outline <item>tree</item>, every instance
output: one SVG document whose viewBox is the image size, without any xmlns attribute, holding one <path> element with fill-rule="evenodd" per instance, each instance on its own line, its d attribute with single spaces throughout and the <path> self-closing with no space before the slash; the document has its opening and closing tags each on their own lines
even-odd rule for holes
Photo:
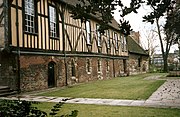
<svg viewBox="0 0 180 117">
<path fill-rule="evenodd" d="M 180 38 L 180 3 L 176 3 L 175 7 L 171 10 L 168 12 L 167 21 L 166 20 L 165 30 L 176 34 L 175 36 L 175 40 L 173 41 L 177 42 Z"/>
<path fill-rule="evenodd" d="M 176 3 L 175 7 L 170 11 L 169 12 L 167 18 L 166 24 L 165 27 L 165 31 L 170 33 L 174 34 L 174 43 L 177 43 L 179 47 L 179 51 L 180 49 L 180 3 Z M 179 57 L 180 55 L 180 50 L 179 52 Z"/>
<path fill-rule="evenodd" d="M 112 15 L 117 6 L 121 8 L 121 10 L 119 10 L 121 18 L 119 28 L 120 28 L 120 32 L 125 35 L 129 35 L 132 30 L 130 25 L 129 22 L 124 19 L 125 18 L 123 17 L 132 12 L 137 13 L 137 9 L 141 7 L 141 3 L 142 5 L 144 3 L 152 8 L 152 12 L 148 15 L 144 16 L 144 21 L 150 22 L 151 24 L 156 23 L 158 35 L 162 52 L 164 63 L 164 70 L 166 73 L 167 69 L 167 60 L 169 51 L 168 49 L 164 49 L 163 40 L 160 28 L 160 26 L 159 22 L 162 17 L 164 17 L 169 10 L 172 10 L 172 4 L 176 3 L 175 2 L 170 0 L 131 0 L 129 7 L 126 6 L 122 4 L 121 0 L 77 0 L 80 2 L 74 6 L 72 11 L 71 12 L 73 18 L 76 19 L 81 19 L 82 23 L 83 22 L 90 18 L 91 15 L 98 15 L 100 20 L 100 26 L 99 31 L 104 34 L 104 30 L 108 29 L 108 23 L 110 23 L 112 19 L 113 16 Z M 169 47 L 173 44 L 169 43 L 170 39 L 166 38 L 167 39 L 166 48 L 171 48 Z M 173 36 L 168 36 L 171 37 Z"/>
<path fill-rule="evenodd" d="M 156 48 L 160 46 L 156 43 L 157 41 L 157 34 L 155 30 L 155 28 L 153 29 L 147 30 L 143 30 L 145 31 L 144 35 L 147 41 L 146 44 L 147 42 L 147 46 L 144 46 L 146 51 L 147 49 L 150 57 L 150 64 L 151 62 L 151 61 L 155 53 Z"/>
<path fill-rule="evenodd" d="M 130 25 L 129 22 L 124 19 L 125 18 L 123 17 L 132 12 L 137 13 L 137 9 L 141 6 L 141 3 L 143 3 L 143 0 L 132 0 L 130 4 L 130 7 L 124 6 L 121 1 L 122 0 L 77 0 L 80 2 L 74 6 L 71 12 L 72 15 L 71 16 L 75 19 L 79 19 L 83 22 L 90 18 L 91 15 L 94 15 L 99 16 L 100 24 L 99 32 L 104 33 L 104 30 L 108 29 L 108 24 L 112 22 L 111 21 L 113 17 L 112 15 L 114 10 L 116 10 L 116 6 L 118 6 L 122 9 L 120 10 L 119 10 L 121 18 L 120 21 L 119 29 L 120 27 L 120 32 L 125 35 L 129 35 L 132 30 Z"/>
<path fill-rule="evenodd" d="M 168 32 L 170 31 L 165 30 L 165 41 L 166 43 L 164 47 L 163 40 L 163 39 L 160 27 L 160 23 L 159 23 L 161 18 L 163 18 L 167 13 L 168 12 L 173 9 L 172 8 L 172 7 L 175 2 L 170 0 L 147 0 L 147 5 L 151 7 L 152 11 L 151 13 L 143 17 L 145 19 L 143 20 L 152 23 L 150 24 L 156 23 L 158 35 L 160 43 L 161 51 L 162 51 L 162 55 L 164 62 L 164 64 L 163 71 L 166 72 L 168 71 L 168 62 L 167 60 L 170 48 L 173 43 L 172 44 L 174 37 L 173 39 L 174 35 L 175 34 Z"/>
</svg>

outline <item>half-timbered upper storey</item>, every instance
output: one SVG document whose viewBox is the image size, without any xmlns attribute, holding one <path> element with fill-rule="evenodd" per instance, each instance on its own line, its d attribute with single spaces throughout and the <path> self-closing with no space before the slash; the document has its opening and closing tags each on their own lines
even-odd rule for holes
<svg viewBox="0 0 180 117">
<path fill-rule="evenodd" d="M 64 0 L 63 2 L 60 0 L 9 0 L 9 25 L 9 44 L 14 48 L 18 47 L 21 51 L 38 52 L 38 51 L 47 53 L 51 52 L 56 53 L 62 53 L 66 52 L 68 54 L 86 53 L 97 54 L 109 55 L 122 56 L 128 56 L 127 45 L 125 36 L 119 33 L 118 27 L 118 23 L 113 19 L 111 24 L 109 24 L 109 29 L 105 31 L 103 35 L 98 32 L 99 24 L 99 20 L 94 16 L 90 19 L 83 23 L 79 20 L 74 20 L 71 16 L 70 12 L 71 6 L 75 4 L 77 0 Z"/>
</svg>

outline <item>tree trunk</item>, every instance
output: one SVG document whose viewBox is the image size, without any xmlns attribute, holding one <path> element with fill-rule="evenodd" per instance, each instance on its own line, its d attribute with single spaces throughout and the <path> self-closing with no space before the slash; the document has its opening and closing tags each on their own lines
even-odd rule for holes
<svg viewBox="0 0 180 117">
<path fill-rule="evenodd" d="M 164 55 L 163 59 L 164 61 L 163 72 L 168 72 L 168 60 L 167 62 L 168 55 Z"/>
<path fill-rule="evenodd" d="M 168 60 L 167 62 L 168 57 L 169 49 L 168 51 L 168 46 L 166 46 L 166 52 L 165 52 L 163 43 L 163 39 L 162 38 L 160 29 L 159 20 L 160 19 L 156 18 L 156 24 L 158 32 L 159 39 L 160 41 L 161 49 L 163 60 L 164 61 L 163 72 L 168 72 Z"/>
</svg>

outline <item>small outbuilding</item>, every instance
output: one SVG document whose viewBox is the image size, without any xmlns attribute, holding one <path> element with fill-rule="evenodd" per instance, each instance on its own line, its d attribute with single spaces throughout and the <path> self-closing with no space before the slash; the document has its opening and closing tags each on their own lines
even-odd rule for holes
<svg viewBox="0 0 180 117">
<path fill-rule="evenodd" d="M 148 54 L 140 45 L 132 36 L 128 36 L 127 41 L 128 45 L 129 59 L 129 73 L 130 75 L 133 74 L 145 73 L 148 72 L 149 68 L 149 56 Z"/>
</svg>

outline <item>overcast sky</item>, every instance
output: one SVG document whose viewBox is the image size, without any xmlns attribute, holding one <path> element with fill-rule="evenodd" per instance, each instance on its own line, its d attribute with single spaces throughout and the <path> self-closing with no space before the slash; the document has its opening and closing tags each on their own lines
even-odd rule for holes
<svg viewBox="0 0 180 117">
<path fill-rule="evenodd" d="M 156 28 L 156 26 L 146 22 L 143 22 L 143 18 L 142 17 L 147 14 L 151 11 L 150 8 L 147 7 L 147 6 L 143 6 L 137 10 L 138 12 L 138 14 L 133 13 L 129 14 L 126 16 L 125 17 L 126 20 L 129 20 L 129 22 L 133 30 L 137 32 L 139 31 L 141 36 L 140 39 L 141 42 L 143 47 L 146 49 L 147 49 L 147 40 L 145 36 L 148 29 L 149 30 L 154 29 L 155 26 Z M 120 16 L 118 13 L 118 9 L 114 14 L 114 18 L 119 22 Z M 122 0 L 123 4 L 128 5 L 129 5 L 129 4 L 131 0 Z M 173 51 L 178 49 L 177 46 L 173 46 L 170 52 L 174 52 Z M 156 53 L 161 53 L 160 48 L 157 48 L 156 51 Z M 159 41 L 157 38 L 157 41 L 153 44 L 158 45 L 159 45 Z M 161 21 L 161 23 L 164 23 L 164 21 Z"/>
<path fill-rule="evenodd" d="M 147 7 L 144 6 L 137 10 L 138 12 L 138 14 L 134 13 L 128 14 L 125 18 L 127 21 L 128 19 L 130 23 L 132 28 L 133 28 L 134 31 L 139 31 L 143 26 L 144 28 L 145 23 L 147 26 L 147 23 L 141 21 L 144 19 L 142 17 L 149 12 L 149 9 Z M 116 11 L 114 16 L 117 21 L 119 21 L 120 17 L 118 13 L 118 11 Z M 125 6 L 129 5 L 129 4 L 131 0 L 122 0 L 123 4 L 127 5 Z M 150 27 L 150 24 L 149 25 Z"/>
</svg>

